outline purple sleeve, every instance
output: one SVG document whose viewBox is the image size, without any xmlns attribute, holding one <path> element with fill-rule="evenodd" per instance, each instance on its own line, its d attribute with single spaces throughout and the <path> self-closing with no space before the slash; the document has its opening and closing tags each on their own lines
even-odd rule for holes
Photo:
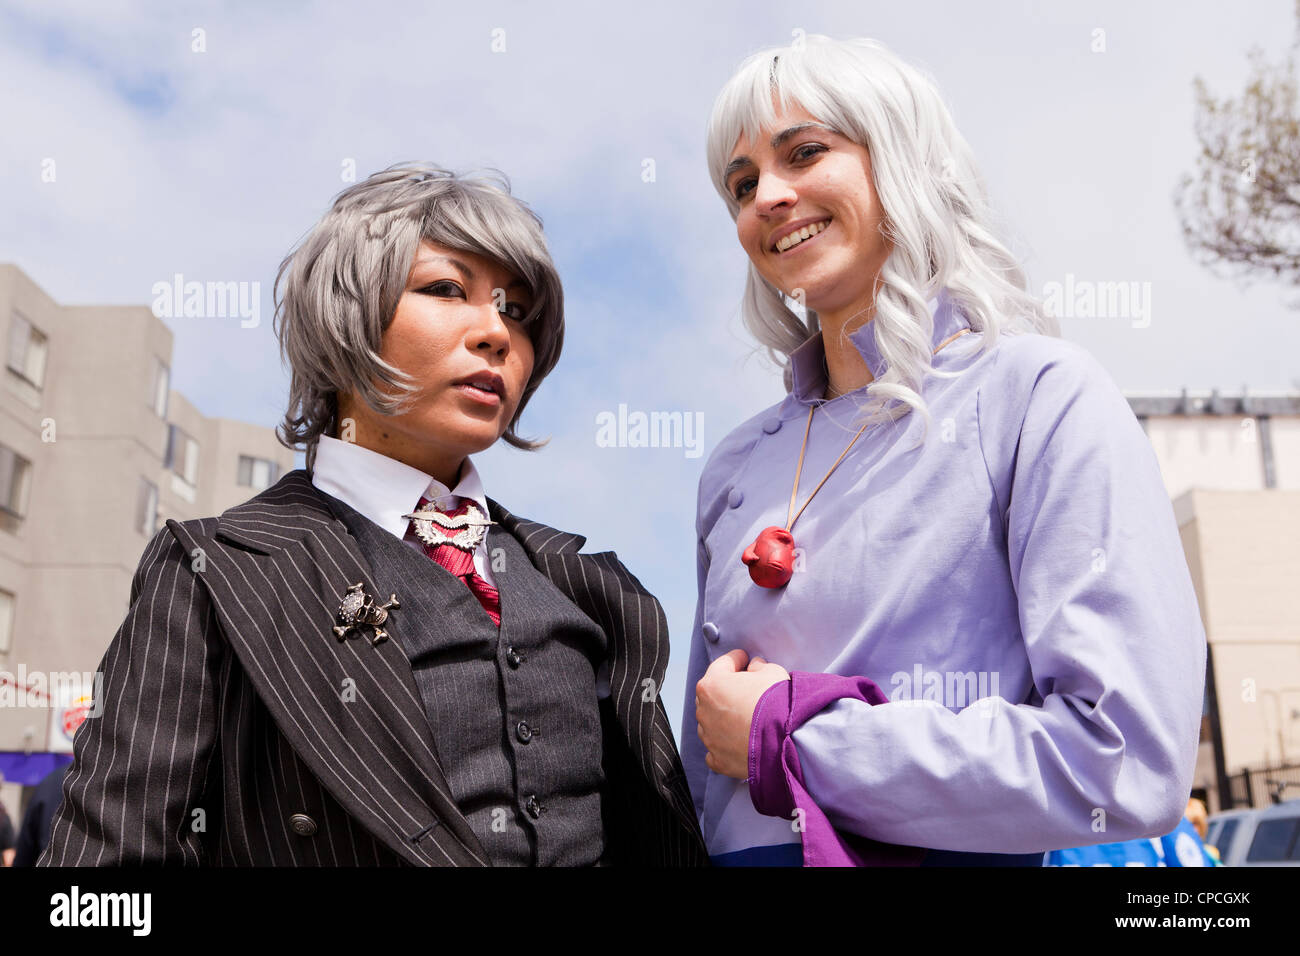
<svg viewBox="0 0 1300 956">
<path fill-rule="evenodd" d="M 1010 337 L 998 353 L 999 385 L 981 394 L 977 406 L 981 445 L 1003 517 L 1007 568 L 1017 599 L 1017 643 L 1008 642 L 1008 663 L 1028 666 L 1038 701 L 990 695 L 958 710 L 914 695 L 910 707 L 874 706 L 842 698 L 794 730 L 805 781 L 829 820 L 842 831 L 949 851 L 1020 854 L 1162 836 L 1181 820 L 1196 762 L 1207 654 L 1205 633 L 1179 530 L 1152 447 L 1123 396 L 1103 368 L 1077 346 L 1030 334 Z M 965 660 L 939 661 L 926 669 L 1000 671 L 999 661 L 973 667 Z M 945 598 L 921 571 L 916 587 L 935 587 L 935 601 Z"/>
<path fill-rule="evenodd" d="M 883 843 L 850 833 L 836 831 L 808 794 L 792 736 L 793 730 L 837 699 L 849 698 L 873 705 L 888 702 L 876 683 L 866 678 L 794 671 L 789 680 L 776 683 L 765 692 L 757 704 L 751 723 L 748 757 L 748 784 L 752 802 L 758 813 L 794 820 L 801 834 L 805 866 L 919 866 L 926 849 Z"/>
</svg>

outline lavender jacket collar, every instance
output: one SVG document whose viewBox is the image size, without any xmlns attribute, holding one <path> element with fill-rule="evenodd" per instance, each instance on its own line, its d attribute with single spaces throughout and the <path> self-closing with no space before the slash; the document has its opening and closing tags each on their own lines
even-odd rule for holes
<svg viewBox="0 0 1300 956">
<path fill-rule="evenodd" d="M 794 408 L 795 403 L 805 406 L 820 402 L 826 385 L 826 372 L 823 334 L 820 330 L 791 353 L 792 389 L 787 404 L 800 414 L 804 413 Z M 971 327 L 970 323 L 953 301 L 947 289 L 941 289 L 936 297 L 929 302 L 933 323 L 931 350 L 937 348 L 940 343 L 960 329 Z M 887 364 L 879 348 L 874 321 L 869 321 L 847 336 L 862 356 L 874 378 L 880 378 L 887 371 Z"/>
</svg>

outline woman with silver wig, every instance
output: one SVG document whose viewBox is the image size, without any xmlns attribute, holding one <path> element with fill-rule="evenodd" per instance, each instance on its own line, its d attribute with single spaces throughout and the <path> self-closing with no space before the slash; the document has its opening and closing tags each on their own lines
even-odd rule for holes
<svg viewBox="0 0 1300 956">
<path fill-rule="evenodd" d="M 707 131 L 708 167 L 750 261 L 742 311 L 748 328 L 784 371 L 787 398 L 736 427 L 713 451 L 700 478 L 697 512 L 699 591 L 683 726 L 683 759 L 709 854 L 715 863 L 775 865 L 1041 865 L 1046 850 L 1164 835 L 1179 822 L 1189 792 L 1198 741 L 1206 652 L 1204 634 L 1173 511 L 1144 431 L 1107 373 L 1085 350 L 1061 339 L 996 230 L 975 162 L 932 81 L 874 41 L 809 36 L 791 47 L 765 50 L 747 58 L 717 97 Z"/>
<path fill-rule="evenodd" d="M 673 735 L 659 695 L 669 652 L 664 611 L 612 553 L 580 554 L 585 538 L 516 516 L 488 496 L 471 457 L 502 439 L 523 450 L 540 446 L 517 433 L 523 408 L 560 357 L 564 324 L 562 289 L 538 219 L 499 176 L 467 177 L 427 164 L 403 164 L 348 187 L 283 263 L 277 281 L 277 333 L 292 376 L 281 441 L 306 446 L 307 466 L 218 517 L 169 522 L 149 543 L 133 581 L 130 611 L 104 658 L 104 711 L 80 730 L 44 865 L 151 863 L 238 865 L 681 865 L 707 862 Z"/>
</svg>

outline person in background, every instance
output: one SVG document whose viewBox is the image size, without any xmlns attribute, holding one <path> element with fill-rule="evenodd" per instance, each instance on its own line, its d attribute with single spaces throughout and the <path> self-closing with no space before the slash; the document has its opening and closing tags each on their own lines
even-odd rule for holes
<svg viewBox="0 0 1300 956">
<path fill-rule="evenodd" d="M 1046 866 L 1141 866 L 1208 867 L 1223 865 L 1214 852 L 1202 842 L 1206 832 L 1205 807 L 1199 799 L 1191 798 L 1184 816 L 1171 832 L 1159 838 L 1141 839 L 1052 851 L 1048 854 Z"/>
<path fill-rule="evenodd" d="M 1206 839 L 1208 831 L 1208 816 L 1206 807 L 1203 801 L 1195 797 L 1190 797 L 1184 815 L 1186 819 L 1190 821 L 1203 841 Z"/>
<path fill-rule="evenodd" d="M 15 839 L 14 828 L 7 811 L 2 803 L 0 803 L 0 864 L 7 867 L 12 865 L 15 851 L 14 847 Z"/>
<path fill-rule="evenodd" d="M 1190 797 L 1184 815 L 1187 820 L 1191 822 L 1203 844 L 1206 853 L 1214 866 L 1222 866 L 1223 864 L 1217 847 L 1206 843 L 1208 832 L 1208 811 L 1203 800 L 1196 797 Z"/>
<path fill-rule="evenodd" d="M 25 811 L 16 839 L 13 866 L 18 867 L 34 866 L 41 853 L 49 842 L 54 816 L 58 809 L 62 798 L 62 783 L 69 764 L 63 764 L 45 776 L 37 786 Z"/>
</svg>

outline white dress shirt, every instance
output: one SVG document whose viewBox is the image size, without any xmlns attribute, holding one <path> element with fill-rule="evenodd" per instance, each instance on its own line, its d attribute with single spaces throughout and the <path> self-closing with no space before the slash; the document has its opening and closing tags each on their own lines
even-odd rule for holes
<svg viewBox="0 0 1300 956">
<path fill-rule="evenodd" d="M 423 543 L 406 535 L 411 520 L 402 516 L 415 510 L 422 495 L 444 510 L 452 510 L 460 504 L 452 498 L 467 498 L 476 503 L 484 515 L 488 515 L 488 505 L 481 479 L 471 459 L 466 458 L 458 484 L 452 489 L 418 469 L 352 442 L 320 436 L 312 477 L 313 486 L 347 504 L 374 523 L 423 553 Z M 473 555 L 475 571 L 490 585 L 497 586 L 491 572 L 486 534 Z"/>
</svg>

